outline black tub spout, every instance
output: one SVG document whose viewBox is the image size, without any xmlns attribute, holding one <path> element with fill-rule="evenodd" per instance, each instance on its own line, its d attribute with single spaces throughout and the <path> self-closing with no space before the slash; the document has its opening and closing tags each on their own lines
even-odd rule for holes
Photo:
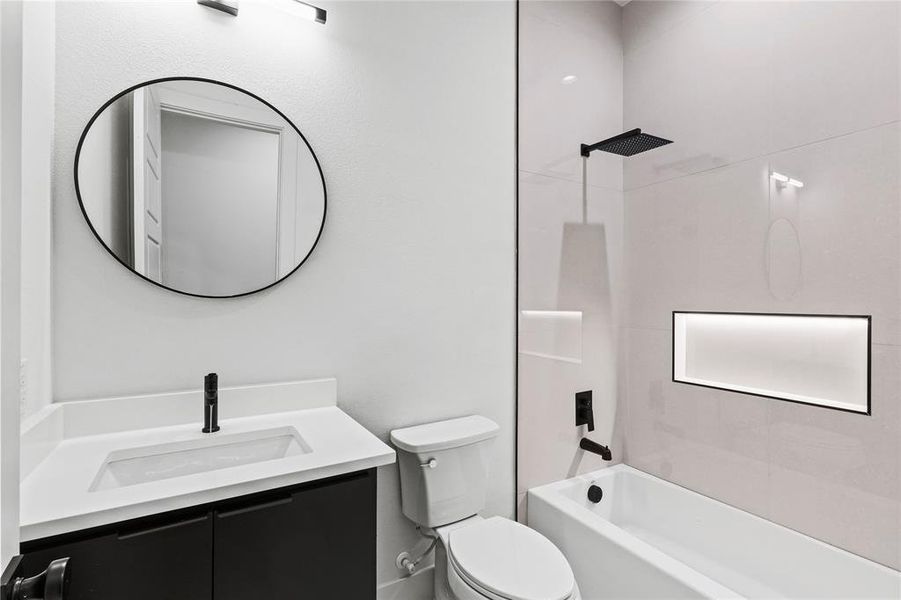
<svg viewBox="0 0 901 600">
<path fill-rule="evenodd" d="M 599 455 L 604 461 L 612 461 L 612 453 L 608 447 L 597 443 L 587 438 L 582 437 L 579 445 L 581 449 Z"/>
</svg>

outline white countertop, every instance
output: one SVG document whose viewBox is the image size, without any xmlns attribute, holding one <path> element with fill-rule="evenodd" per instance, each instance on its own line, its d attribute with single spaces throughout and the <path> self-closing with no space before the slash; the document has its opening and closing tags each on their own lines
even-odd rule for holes
<svg viewBox="0 0 901 600">
<path fill-rule="evenodd" d="M 392 449 L 334 405 L 220 420 L 221 431 L 215 434 L 202 434 L 200 421 L 148 428 L 64 437 L 28 473 L 21 485 L 21 540 L 27 541 L 310 481 L 394 463 L 396 455 Z M 303 454 L 110 489 L 89 491 L 101 467 L 111 452 L 156 444 L 206 439 L 211 435 L 225 435 L 285 427 L 294 427 L 312 451 Z M 220 415 L 228 412 L 228 405 L 220 401 Z M 198 401 L 196 415 L 201 416 L 201 405 Z"/>
</svg>

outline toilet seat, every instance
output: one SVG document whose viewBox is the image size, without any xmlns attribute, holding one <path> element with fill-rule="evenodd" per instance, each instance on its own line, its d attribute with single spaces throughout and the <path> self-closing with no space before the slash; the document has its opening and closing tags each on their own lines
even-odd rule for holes
<svg viewBox="0 0 901 600">
<path fill-rule="evenodd" d="M 562 553 L 546 538 L 536 531 L 516 522 L 500 517 L 491 517 L 450 532 L 447 551 L 450 565 L 465 583 L 487 598 L 494 600 L 569 600 L 574 597 L 575 581 L 571 568 Z"/>
</svg>

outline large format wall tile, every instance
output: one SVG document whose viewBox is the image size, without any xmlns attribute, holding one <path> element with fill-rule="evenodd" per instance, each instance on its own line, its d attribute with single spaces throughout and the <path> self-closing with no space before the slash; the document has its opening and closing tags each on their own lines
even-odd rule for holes
<svg viewBox="0 0 901 600">
<path fill-rule="evenodd" d="M 898 428 L 901 424 L 901 347 L 877 344 L 872 347 L 872 387 L 871 391 L 872 417 L 823 408 L 817 408 L 786 402 L 768 402 L 772 463 L 833 481 L 837 483 L 901 501 L 901 439 L 898 435 Z"/>
<path fill-rule="evenodd" d="M 893 525 L 901 506 L 901 438 L 898 434 L 901 416 L 901 347 L 874 344 L 872 359 L 872 417 L 776 401 L 768 402 L 771 465 L 770 484 L 770 514 L 773 519 L 806 533 L 897 568 L 901 567 L 901 539 Z"/>
<path fill-rule="evenodd" d="M 894 124 L 855 133 L 744 163 L 625 192 L 627 266 L 629 294 L 627 323 L 633 327 L 669 328 L 672 310 L 873 314 L 874 342 L 901 344 L 901 225 L 901 188 L 898 165 L 901 128 Z M 781 186 L 767 177 L 771 169 L 803 180 L 805 187 Z"/>
<path fill-rule="evenodd" d="M 581 185 L 573 182 L 529 173 L 521 173 L 519 199 L 519 268 L 520 308 L 524 310 L 581 310 L 571 285 L 581 269 L 599 269 L 597 277 L 584 285 L 604 286 L 606 291 L 596 292 L 608 295 L 615 311 L 618 291 L 616 287 L 621 278 L 623 223 L 623 195 L 620 191 L 589 186 L 587 190 L 587 222 L 583 223 L 583 197 Z"/>
<path fill-rule="evenodd" d="M 628 377 L 629 418 L 625 436 L 625 461 L 637 468 L 757 514 L 765 514 L 767 503 L 767 435 L 765 406 L 746 397 L 734 394 L 727 398 L 714 390 L 671 382 L 671 335 L 667 331 L 630 329 Z"/>
<path fill-rule="evenodd" d="M 580 143 L 593 143 L 622 132 L 622 9 L 613 2 L 552 1 L 520 3 L 519 62 L 520 71 L 519 118 L 519 311 L 535 311 L 520 318 L 521 333 L 518 376 L 518 491 L 605 466 L 601 458 L 578 449 L 579 441 L 586 429 L 574 425 L 574 392 L 593 389 L 596 430 L 588 436 L 611 447 L 618 461 L 620 436 L 613 437 L 618 403 L 622 283 L 623 222 L 622 157 L 597 152 L 584 162 L 579 151 Z M 587 199 L 583 205 L 583 164 L 587 170 Z M 526 519 L 525 496 L 521 497 L 519 518 Z"/>
<path fill-rule="evenodd" d="M 901 568 L 897 528 L 898 501 L 843 485 L 798 471 L 775 465 L 771 467 L 770 488 L 772 509 L 767 518 L 773 521 L 885 565 L 897 569 Z"/>
<path fill-rule="evenodd" d="M 625 54 L 632 52 L 638 47 L 653 40 L 684 21 L 697 15 L 715 4 L 715 0 L 690 0 L 670 1 L 648 0 L 632 0 L 623 8 L 623 49 Z"/>
<path fill-rule="evenodd" d="M 898 345 L 901 314 L 901 243 L 898 124 L 874 128 L 729 167 L 632 190 L 625 193 L 627 297 L 629 331 L 626 454 L 629 464 L 897 568 L 899 491 L 901 472 L 901 356 Z M 873 314 L 873 416 L 856 415 L 769 399 L 675 384 L 670 381 L 670 316 L 673 309 L 726 311 Z M 767 176 L 772 169 L 803 180 L 804 188 L 780 187 Z M 781 284 L 773 273 L 782 268 Z M 792 245 L 779 237 L 794 236 Z"/>
<path fill-rule="evenodd" d="M 625 9 L 624 126 L 642 128 L 673 140 L 675 144 L 624 161 L 624 187 L 630 189 L 895 121 L 901 118 L 899 30 L 901 26 L 901 6 L 896 2 L 791 2 L 720 2 L 711 7 L 683 6 L 676 2 L 641 3 Z M 636 24 L 646 12 L 645 23 Z"/>
<path fill-rule="evenodd" d="M 901 566 L 901 558 L 897 522 L 901 505 L 901 401 L 901 347 L 876 345 L 873 350 L 873 417 L 675 383 L 670 378 L 671 340 L 669 331 L 629 329 L 628 408 L 624 454 L 627 464 L 897 569 Z"/>
<path fill-rule="evenodd" d="M 800 255 L 800 277 L 796 291 L 772 305 L 773 310 L 786 312 L 860 314 L 873 314 L 873 342 L 901 344 L 901 197 L 899 166 L 901 128 L 897 123 L 847 135 L 770 156 L 771 169 L 804 181 L 804 188 L 784 187 L 771 183 L 771 200 L 774 220 L 781 217 L 791 221 L 797 232 Z M 775 263 L 783 263 L 792 257 L 778 252 L 772 257 Z"/>
<path fill-rule="evenodd" d="M 677 180 L 672 184 L 664 184 L 627 191 L 624 196 L 625 224 L 625 246 L 624 257 L 627 279 L 626 323 L 632 327 L 668 328 L 670 323 L 670 312 L 677 306 L 695 306 L 699 282 L 698 261 L 697 202 L 693 196 L 683 192 L 695 183 L 687 180 Z"/>
<path fill-rule="evenodd" d="M 769 224 L 768 173 L 765 160 L 760 159 L 688 177 L 681 178 L 625 192 L 626 230 L 625 260 L 628 283 L 627 322 L 631 327 L 670 328 L 672 310 L 756 310 L 770 299 L 767 289 L 764 254 Z"/>
<path fill-rule="evenodd" d="M 624 160 L 624 187 L 629 189 L 706 170 L 764 154 L 767 148 L 767 101 L 768 55 L 760 40 L 768 28 L 766 3 L 750 2 L 721 2 L 630 52 L 624 58 L 624 128 L 640 127 L 648 132 L 675 141 L 670 145 Z"/>
<path fill-rule="evenodd" d="M 624 67 L 625 127 L 641 126 L 676 143 L 624 161 L 627 355 L 621 416 L 625 419 L 624 457 L 627 463 L 895 568 L 901 568 L 901 294 L 901 128 L 899 124 L 899 2 L 720 2 L 712 5 L 635 1 L 624 9 Z M 865 314 L 873 315 L 872 417 L 759 397 L 677 384 L 671 381 L 671 310 Z M 780 186 L 769 177 L 773 170 L 805 182 L 803 188 Z"/>
<path fill-rule="evenodd" d="M 597 371 L 593 373 L 583 364 L 562 363 L 520 354 L 519 419 L 519 452 L 518 493 L 522 493 L 533 487 L 601 468 L 608 464 L 595 455 L 579 450 L 579 441 L 585 432 L 574 426 L 574 393 L 582 389 L 594 389 L 598 405 L 595 416 L 598 430 L 588 436 L 600 443 L 609 445 L 612 423 L 604 412 L 604 405 L 615 400 L 615 396 L 604 390 L 604 383 L 615 382 L 616 362 L 607 367 L 601 362 Z"/>
<path fill-rule="evenodd" d="M 581 143 L 591 144 L 622 132 L 622 76 L 621 9 L 612 2 L 522 2 L 520 6 L 520 169 L 527 171 L 582 182 L 582 161 L 579 151 Z M 622 158 L 596 151 L 588 161 L 588 180 L 591 185 L 622 189 Z M 564 77 L 576 77 L 574 82 L 564 83 Z"/>
<path fill-rule="evenodd" d="M 521 330 L 541 319 L 544 331 L 529 339 L 521 338 L 519 372 L 519 439 L 528 441 L 519 445 L 518 491 L 602 467 L 605 463 L 578 448 L 579 439 L 585 432 L 574 426 L 574 392 L 594 389 L 596 430 L 591 436 L 602 444 L 611 444 L 616 416 L 619 330 L 618 312 L 622 285 L 622 192 L 588 186 L 586 211 L 583 215 L 582 186 L 576 182 L 523 172 L 520 178 L 520 310 L 535 312 L 521 318 Z M 578 313 L 578 319 L 555 314 L 554 310 Z M 581 327 L 581 336 L 573 336 L 572 326 Z M 535 347 L 536 342 L 548 345 L 544 349 Z M 580 341 L 578 352 L 572 347 Z"/>
<path fill-rule="evenodd" d="M 901 63 L 899 36 L 901 4 L 894 1 L 843 1 L 811 2 L 792 1 L 766 3 L 769 16 L 765 34 L 771 37 L 771 66 L 768 80 L 770 92 L 770 152 L 777 151 L 896 120 L 901 116 L 901 102 L 899 98 L 899 70 Z"/>
</svg>

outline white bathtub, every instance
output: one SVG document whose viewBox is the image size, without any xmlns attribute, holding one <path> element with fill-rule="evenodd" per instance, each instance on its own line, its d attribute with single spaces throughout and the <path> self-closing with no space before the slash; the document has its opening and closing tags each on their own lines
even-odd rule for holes
<svg viewBox="0 0 901 600">
<path fill-rule="evenodd" d="M 847 599 L 884 598 L 901 599 L 901 576 L 899 572 L 624 465 L 618 465 L 594 473 L 532 489 L 528 495 L 528 524 L 556 543 L 569 560 L 585 600 L 632 598 L 838 598 Z M 603 499 L 595 505 L 587 499 L 587 491 L 592 482 L 603 489 Z"/>
</svg>

